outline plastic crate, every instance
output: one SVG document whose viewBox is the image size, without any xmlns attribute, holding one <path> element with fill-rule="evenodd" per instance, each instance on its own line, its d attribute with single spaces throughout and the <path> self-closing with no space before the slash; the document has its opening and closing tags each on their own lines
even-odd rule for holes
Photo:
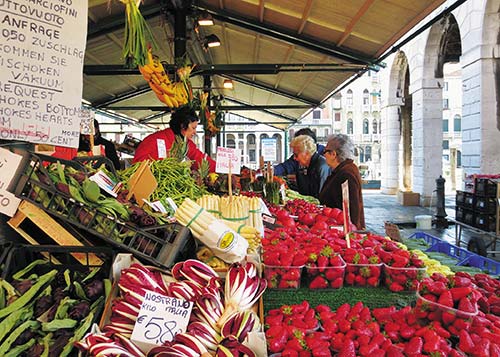
<svg viewBox="0 0 500 357">
<path fill-rule="evenodd" d="M 474 194 L 466 192 L 463 194 L 465 195 L 464 200 L 464 207 L 471 209 L 473 209 L 475 206 L 475 202 L 476 198 Z"/>
<path fill-rule="evenodd" d="M 413 292 L 417 290 L 419 282 L 426 276 L 426 268 L 408 267 L 394 267 L 384 264 L 384 280 L 385 286 L 391 290 L 391 283 L 396 283 L 400 285 L 403 289 L 402 291 L 406 291 Z M 393 290 L 391 291 L 398 292 L 398 290 Z"/>
<path fill-rule="evenodd" d="M 264 264 L 263 275 L 267 282 L 267 288 L 272 289 L 288 290 L 291 289 L 299 289 L 300 287 L 302 270 L 303 266 L 273 266 Z"/>
<path fill-rule="evenodd" d="M 344 278 L 345 274 L 346 264 L 342 258 L 342 265 L 338 266 L 328 266 L 323 268 L 317 267 L 306 267 L 305 279 L 310 290 L 311 289 L 337 289 L 343 287 Z M 328 284 L 319 287 L 315 287 L 313 283 L 315 279 L 320 279 Z M 316 278 L 319 276 L 321 278 Z"/>
<path fill-rule="evenodd" d="M 77 161 L 83 165 L 88 172 L 87 167 L 88 165 L 94 170 L 98 170 L 103 164 L 107 170 L 116 178 L 118 178 L 114 165 L 111 160 L 104 156 L 96 155 L 98 156 L 81 156 L 73 158 L 73 161 Z"/>
<path fill-rule="evenodd" d="M 442 239 L 435 237 L 427 233 L 423 232 L 416 232 L 409 236 L 409 239 L 420 239 L 425 241 L 429 246 L 433 246 L 435 244 L 442 242 Z"/>
<path fill-rule="evenodd" d="M 456 265 L 475 267 L 487 272 L 492 275 L 500 275 L 500 262 L 475 254 L 474 254 L 469 257 L 465 259 Z"/>
<path fill-rule="evenodd" d="M 457 265 L 462 261 L 476 254 L 462 248 L 458 247 L 455 245 L 442 241 L 441 241 L 431 246 L 431 247 L 426 250 L 428 252 L 436 252 L 443 253 L 458 260 L 459 262 Z"/>
<path fill-rule="evenodd" d="M 382 263 L 378 264 L 353 264 L 347 263 L 345 271 L 345 284 L 351 286 L 374 287 L 378 287 L 382 276 Z"/>
<path fill-rule="evenodd" d="M 419 291 L 416 292 L 417 298 L 415 309 L 416 314 L 418 319 L 424 320 L 423 323 L 429 322 L 434 320 L 443 321 L 441 317 L 444 313 L 453 315 L 455 319 L 460 319 L 469 324 L 472 323 L 473 317 L 477 315 L 478 311 L 477 304 L 475 304 L 475 312 L 467 312 L 457 309 L 445 306 L 436 302 L 431 301 L 427 299 L 420 295 Z"/>
<path fill-rule="evenodd" d="M 39 275 L 44 274 L 53 269 L 61 271 L 68 269 L 72 271 L 79 271 L 83 272 L 87 271 L 91 268 L 101 268 L 105 278 L 109 277 L 111 272 L 111 268 L 114 258 L 114 251 L 109 247 L 68 246 L 38 245 L 18 245 L 12 247 L 7 255 L 5 262 L 5 268 L 1 275 L 2 279 L 11 280 L 12 275 L 21 270 L 37 259 L 44 259 L 48 261 L 48 264 L 38 265 L 34 268 L 34 272 Z M 74 257 L 77 255 L 86 257 L 86 264 L 81 263 L 82 259 L 78 260 Z M 95 262 L 94 256 L 99 257 L 99 264 Z"/>
<path fill-rule="evenodd" d="M 492 214 L 492 215 L 496 213 L 497 205 L 497 201 L 495 198 L 491 197 L 476 197 L 476 202 L 475 207 L 476 211 L 477 211 L 484 214 Z"/>
<path fill-rule="evenodd" d="M 480 178 L 476 178 L 475 183 L 475 192 L 477 196 L 479 196 L 496 197 L 497 193 L 497 185 L 499 181 L 500 183 L 500 179 Z"/>
<path fill-rule="evenodd" d="M 18 182 L 16 189 L 16 196 L 33 203 L 50 214 L 86 231 L 91 233 L 103 241 L 130 253 L 155 265 L 165 267 L 171 267 L 178 261 L 188 259 L 194 252 L 195 243 L 189 229 L 177 223 L 144 227 L 140 227 L 128 222 L 123 222 L 115 218 L 104 214 L 98 211 L 93 207 L 78 202 L 57 189 L 50 180 L 39 181 L 40 177 L 49 177 L 44 164 L 59 161 L 51 157 L 42 157 L 32 154 L 31 161 L 27 166 Z M 59 160 L 64 165 L 70 165 L 76 168 L 82 167 L 78 162 Z"/>
<path fill-rule="evenodd" d="M 488 232 L 495 232 L 496 230 L 496 215 L 492 214 L 484 214 L 476 213 L 475 218 L 474 225 L 475 227 Z"/>
<path fill-rule="evenodd" d="M 463 206 L 465 204 L 465 200 L 466 192 L 464 191 L 456 191 L 456 206 Z"/>
</svg>

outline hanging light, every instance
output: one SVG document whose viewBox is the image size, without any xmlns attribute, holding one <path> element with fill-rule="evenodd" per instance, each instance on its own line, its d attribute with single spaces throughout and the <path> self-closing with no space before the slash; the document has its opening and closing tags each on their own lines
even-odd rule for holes
<svg viewBox="0 0 500 357">
<path fill-rule="evenodd" d="M 207 12 L 205 11 L 203 11 L 200 16 L 199 16 L 197 21 L 199 26 L 212 26 L 214 25 L 214 21 L 212 16 Z"/>
<path fill-rule="evenodd" d="M 233 89 L 233 81 L 230 79 L 225 79 L 223 82 L 223 88 L 226 89 Z"/>
<path fill-rule="evenodd" d="M 220 46 L 221 44 L 220 40 L 216 35 L 212 34 L 211 34 L 206 37 L 204 42 L 205 48 L 214 47 Z"/>
</svg>

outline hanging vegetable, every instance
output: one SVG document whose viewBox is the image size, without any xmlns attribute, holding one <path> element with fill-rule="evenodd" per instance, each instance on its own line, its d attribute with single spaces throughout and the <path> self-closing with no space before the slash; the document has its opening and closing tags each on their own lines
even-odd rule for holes
<svg viewBox="0 0 500 357">
<path fill-rule="evenodd" d="M 148 44 L 156 46 L 153 35 L 146 21 L 139 10 L 139 5 L 142 0 L 120 0 L 125 6 L 126 17 L 124 42 L 122 56 L 124 57 L 127 67 L 132 68 L 138 66 L 143 66 L 146 64 Z"/>
</svg>

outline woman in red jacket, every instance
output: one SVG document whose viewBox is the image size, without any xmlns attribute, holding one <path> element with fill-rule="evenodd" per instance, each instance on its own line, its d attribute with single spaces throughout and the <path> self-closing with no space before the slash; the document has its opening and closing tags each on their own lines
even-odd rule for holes
<svg viewBox="0 0 500 357">
<path fill-rule="evenodd" d="M 171 114 L 171 119 L 169 123 L 170 128 L 159 131 L 149 135 L 141 142 L 135 152 L 133 163 L 143 161 L 147 159 L 158 160 L 168 157 L 167 156 L 177 135 L 187 141 L 187 158 L 194 161 L 194 168 L 198 167 L 204 158 L 209 162 L 210 172 L 215 172 L 215 161 L 206 154 L 200 151 L 196 146 L 192 139 L 195 134 L 199 119 L 195 111 L 187 107 L 181 107 Z"/>
</svg>

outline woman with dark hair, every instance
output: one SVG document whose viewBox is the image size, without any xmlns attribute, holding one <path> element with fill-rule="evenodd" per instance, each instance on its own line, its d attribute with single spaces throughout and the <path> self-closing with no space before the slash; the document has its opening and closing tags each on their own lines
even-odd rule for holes
<svg viewBox="0 0 500 357">
<path fill-rule="evenodd" d="M 354 161 L 354 145 L 348 136 L 343 134 L 336 134 L 329 137 L 324 153 L 324 156 L 328 165 L 333 171 L 324 184 L 322 189 L 319 194 L 319 199 L 321 203 L 329 207 L 343 209 L 342 200 L 342 183 L 348 180 L 349 190 L 349 209 L 351 221 L 359 229 L 364 229 L 365 225 L 364 210 L 362 194 L 362 182 L 359 170 Z"/>
<path fill-rule="evenodd" d="M 199 119 L 195 111 L 188 107 L 181 107 L 171 114 L 171 119 L 169 123 L 170 128 L 158 131 L 146 137 L 139 145 L 135 152 L 133 163 L 146 160 L 146 159 L 159 160 L 167 157 L 176 136 L 180 137 L 187 142 L 187 158 L 194 161 L 194 166 L 197 168 L 204 158 L 208 161 L 210 168 L 210 172 L 215 172 L 215 161 L 198 149 L 192 139 L 195 134 Z"/>
</svg>

